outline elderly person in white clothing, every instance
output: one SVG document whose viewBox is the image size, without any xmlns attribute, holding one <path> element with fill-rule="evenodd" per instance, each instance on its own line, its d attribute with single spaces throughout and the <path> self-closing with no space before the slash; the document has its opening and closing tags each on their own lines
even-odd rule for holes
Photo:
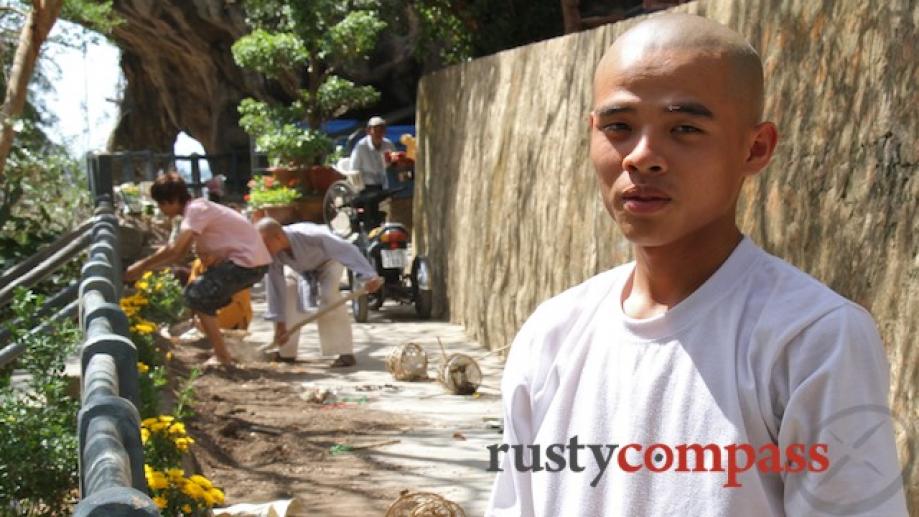
<svg viewBox="0 0 919 517">
<path fill-rule="evenodd" d="M 283 226 L 272 218 L 262 218 L 256 225 L 264 243 L 273 259 L 265 278 L 268 306 L 265 318 L 275 322 L 275 342 L 281 345 L 276 359 L 287 362 L 295 362 L 300 329 L 291 333 L 283 343 L 278 343 L 290 327 L 308 316 L 309 311 L 332 304 L 341 299 L 339 284 L 345 265 L 364 283 L 369 292 L 375 292 L 384 283 L 373 267 L 354 245 L 331 233 L 326 226 L 310 223 L 301 223 Z M 317 319 L 321 355 L 338 355 L 331 367 L 346 367 L 355 365 L 352 333 L 347 309 L 343 305 Z"/>
</svg>

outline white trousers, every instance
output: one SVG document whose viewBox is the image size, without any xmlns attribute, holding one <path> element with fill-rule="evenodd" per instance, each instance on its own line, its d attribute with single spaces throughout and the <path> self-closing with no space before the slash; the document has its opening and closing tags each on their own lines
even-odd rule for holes
<svg viewBox="0 0 919 517">
<path fill-rule="evenodd" d="M 345 303 L 316 320 L 318 330 L 321 355 L 330 355 L 353 354 L 353 340 L 350 317 Z M 319 294 L 318 299 L 319 307 L 323 307 L 342 299 L 339 288 L 344 266 L 331 259 L 319 268 Z M 301 312 L 300 307 L 307 304 L 300 304 L 298 284 L 302 277 L 292 269 L 285 266 L 286 301 L 285 306 L 285 321 L 288 329 L 315 312 Z M 280 357 L 296 358 L 301 329 L 296 329 L 279 350 Z"/>
</svg>

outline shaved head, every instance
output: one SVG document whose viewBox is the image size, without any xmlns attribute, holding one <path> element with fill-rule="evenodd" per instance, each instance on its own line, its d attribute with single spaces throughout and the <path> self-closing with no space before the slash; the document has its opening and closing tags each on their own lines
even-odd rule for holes
<svg viewBox="0 0 919 517">
<path fill-rule="evenodd" d="M 282 225 L 276 220 L 270 217 L 262 217 L 255 225 L 258 231 L 264 235 L 269 236 L 275 236 L 280 234 L 284 231 Z"/>
<path fill-rule="evenodd" d="M 656 70 L 647 66 L 648 56 L 654 56 L 662 65 L 675 56 L 693 55 L 702 60 L 719 62 L 724 65 L 724 78 L 727 83 L 726 91 L 736 101 L 744 119 L 754 124 L 761 121 L 764 101 L 763 68 L 759 55 L 743 37 L 729 28 L 703 17 L 679 13 L 669 13 L 655 16 L 641 22 L 618 38 L 606 52 L 597 67 L 594 79 L 595 101 L 598 92 L 602 91 L 605 81 L 611 73 L 624 72 L 639 75 L 653 75 Z M 634 68 L 636 63 L 642 63 L 643 70 Z"/>
</svg>

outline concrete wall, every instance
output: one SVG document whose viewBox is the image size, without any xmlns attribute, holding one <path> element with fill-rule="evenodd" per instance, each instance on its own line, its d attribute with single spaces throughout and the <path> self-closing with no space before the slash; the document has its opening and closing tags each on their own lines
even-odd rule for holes
<svg viewBox="0 0 919 517">
<path fill-rule="evenodd" d="M 869 309 L 878 321 L 892 366 L 891 395 L 895 414 L 902 422 L 919 420 L 919 352 L 915 337 L 919 329 L 919 202 L 917 52 L 919 7 L 915 1 L 817 0 L 713 0 L 687 4 L 677 9 L 702 14 L 731 26 L 747 36 L 763 57 L 767 76 L 767 115 L 780 127 L 781 141 L 772 164 L 758 179 L 747 184 L 738 210 L 742 228 L 767 250 L 787 260 Z M 414 208 L 416 246 L 431 258 L 436 280 L 435 311 L 465 325 L 474 338 L 494 349 L 506 345 L 537 303 L 588 277 L 630 258 L 630 249 L 601 205 L 588 155 L 587 117 L 593 68 L 610 41 L 633 24 L 632 20 L 508 51 L 425 77 L 418 88 L 419 161 Z M 919 469 L 913 460 L 911 500 L 919 512 Z"/>
</svg>

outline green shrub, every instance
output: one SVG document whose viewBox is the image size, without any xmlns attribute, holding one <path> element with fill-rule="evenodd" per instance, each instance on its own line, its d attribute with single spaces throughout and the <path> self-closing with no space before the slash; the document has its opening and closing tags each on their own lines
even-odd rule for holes
<svg viewBox="0 0 919 517">
<path fill-rule="evenodd" d="M 13 311 L 25 322 L 13 330 L 14 339 L 24 340 L 28 349 L 14 365 L 31 376 L 26 384 L 16 389 L 11 385 L 9 368 L 0 375 L 3 379 L 0 395 L 0 502 L 0 515 L 69 515 L 69 508 L 75 497 L 78 484 L 78 446 L 76 432 L 76 418 L 80 403 L 68 396 L 64 368 L 65 358 L 75 351 L 80 339 L 78 330 L 72 323 L 64 323 L 46 334 L 28 337 L 27 331 L 38 323 L 31 316 L 42 302 L 42 298 L 29 292 L 19 291 L 13 304 Z"/>
</svg>

